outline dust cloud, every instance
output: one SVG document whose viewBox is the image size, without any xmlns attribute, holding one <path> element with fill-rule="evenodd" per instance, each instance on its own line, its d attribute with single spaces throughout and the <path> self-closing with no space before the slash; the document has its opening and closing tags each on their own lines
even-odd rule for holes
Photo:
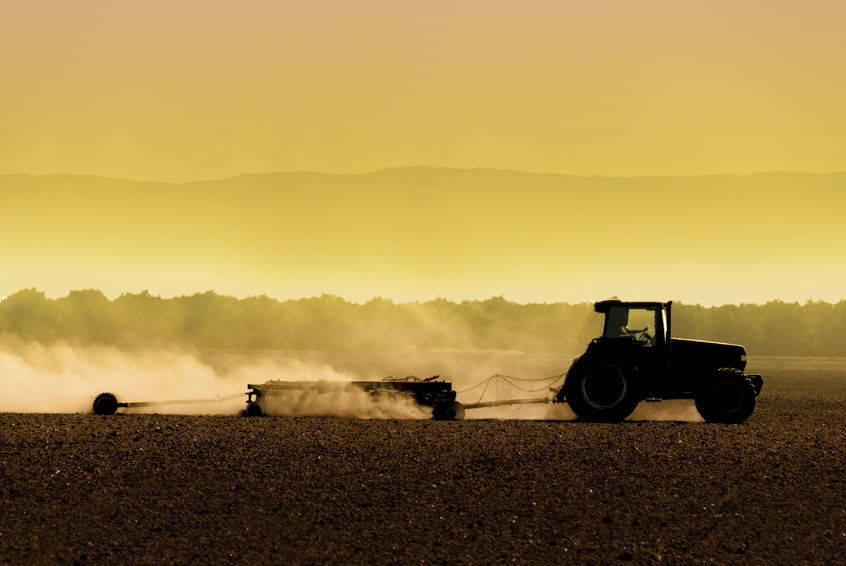
<svg viewBox="0 0 846 566">
<path fill-rule="evenodd" d="M 116 349 L 71 347 L 63 344 L 45 345 L 8 338 L 0 340 L 0 412 L 91 412 L 91 403 L 95 395 L 101 392 L 113 392 L 120 401 L 161 401 L 175 399 L 207 399 L 234 393 L 244 388 L 244 380 L 231 375 L 220 375 L 189 354 L 174 352 L 121 351 Z M 191 412 L 235 412 L 235 405 L 210 403 L 208 407 L 194 406 Z M 185 412 L 185 407 L 173 406 L 166 412 Z"/>
<path fill-rule="evenodd" d="M 170 351 L 129 351 L 107 348 L 80 348 L 62 344 L 46 345 L 6 337 L 0 340 L 0 412 L 91 413 L 93 398 L 100 392 L 111 392 L 122 402 L 165 402 L 175 400 L 191 400 L 190 404 L 168 404 L 160 406 L 119 409 L 124 412 L 196 414 L 237 414 L 245 405 L 247 384 L 263 383 L 270 379 L 349 381 L 354 377 L 339 372 L 325 364 L 304 363 L 293 359 L 273 360 L 258 356 L 251 361 L 243 360 L 227 368 L 208 363 L 193 353 Z M 327 396 L 321 396 L 297 410 L 311 414 L 331 414 L 364 418 L 428 418 L 432 412 L 401 399 L 374 399 L 360 390 L 343 390 Z M 270 414 L 290 414 L 294 405 L 283 398 L 271 402 Z M 209 400 L 201 404 L 196 400 Z"/>
<path fill-rule="evenodd" d="M 310 394 L 299 391 L 286 392 L 282 394 L 265 397 L 262 402 L 263 408 L 268 415 L 298 415 L 319 416 L 319 415 L 362 418 L 418 419 L 427 419 L 432 417 L 432 408 L 417 405 L 411 397 L 400 395 L 373 395 L 357 387 L 352 386 L 321 393 Z"/>
<path fill-rule="evenodd" d="M 6 336 L 0 339 L 0 412 L 73 413 L 91 413 L 93 397 L 102 392 L 114 393 L 120 402 L 143 402 L 164 403 L 157 406 L 121 408 L 122 413 L 237 414 L 245 407 L 247 384 L 260 384 L 272 379 L 303 381 L 351 382 L 359 376 L 335 370 L 330 364 L 317 361 L 258 354 L 217 354 L 154 350 L 123 350 L 112 348 L 87 348 L 61 344 L 45 345 Z M 329 415 L 362 418 L 431 418 L 431 408 L 418 406 L 410 398 L 394 396 L 373 396 L 355 387 L 339 387 L 329 392 L 310 396 L 304 402 L 300 391 L 266 398 L 266 412 L 271 415 Z M 182 399 L 191 403 L 173 403 Z"/>
</svg>

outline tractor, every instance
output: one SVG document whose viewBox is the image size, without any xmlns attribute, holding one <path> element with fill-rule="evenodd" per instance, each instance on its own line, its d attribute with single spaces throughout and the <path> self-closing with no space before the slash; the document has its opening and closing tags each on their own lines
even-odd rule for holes
<svg viewBox="0 0 846 566">
<path fill-rule="evenodd" d="M 627 302 L 614 299 L 595 303 L 595 310 L 605 316 L 603 334 L 592 340 L 584 354 L 574 360 L 553 400 L 559 403 L 566 402 L 580 419 L 592 422 L 618 422 L 628 417 L 640 402 L 646 400 L 693 399 L 698 412 L 706 422 L 727 423 L 742 423 L 752 415 L 763 383 L 762 376 L 744 374 L 747 361 L 745 348 L 740 345 L 676 338 L 671 336 L 672 302 Z"/>
</svg>

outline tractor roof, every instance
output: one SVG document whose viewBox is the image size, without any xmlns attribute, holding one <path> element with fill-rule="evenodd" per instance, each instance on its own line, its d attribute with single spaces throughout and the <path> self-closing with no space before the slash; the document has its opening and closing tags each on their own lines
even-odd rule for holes
<svg viewBox="0 0 846 566">
<path fill-rule="evenodd" d="M 614 307 L 643 308 L 665 308 L 670 306 L 673 302 L 647 301 L 637 301 L 633 302 L 627 301 L 623 301 L 616 299 L 611 299 L 609 300 L 601 301 L 595 303 L 595 311 L 599 313 L 604 313 L 608 312 L 609 308 Z"/>
</svg>

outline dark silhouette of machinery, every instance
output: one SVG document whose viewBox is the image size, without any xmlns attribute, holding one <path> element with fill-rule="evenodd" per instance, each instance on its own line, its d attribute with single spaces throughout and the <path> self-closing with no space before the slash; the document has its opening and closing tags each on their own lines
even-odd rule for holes
<svg viewBox="0 0 846 566">
<path fill-rule="evenodd" d="M 676 338 L 671 337 L 672 302 L 625 302 L 618 300 L 595 302 L 595 310 L 605 315 L 604 329 L 601 336 L 592 340 L 585 353 L 575 360 L 566 373 L 539 379 L 522 379 L 496 374 L 463 392 L 484 386 L 477 402 L 467 404 L 458 403 L 451 381 L 439 380 L 437 375 L 423 380 L 412 376 L 369 381 L 297 381 L 275 380 L 247 386 L 247 404 L 242 414 L 246 416 L 263 416 L 275 398 L 299 395 L 291 410 L 295 415 L 307 410 L 308 402 L 316 396 L 351 389 L 363 390 L 373 396 L 407 397 L 420 406 L 430 407 L 435 420 L 461 420 L 466 409 L 541 403 L 567 403 L 581 420 L 597 422 L 618 422 L 627 418 L 641 401 L 673 399 L 693 399 L 700 414 L 707 422 L 742 423 L 753 413 L 763 382 L 761 375 L 746 375 L 746 349 L 740 345 Z M 542 388 L 522 391 L 553 391 L 553 397 L 483 400 L 487 385 L 496 379 L 502 379 L 514 386 L 513 380 L 547 382 Z M 181 404 L 207 404 L 237 398 L 240 394 L 211 399 L 135 402 L 120 402 L 113 393 L 101 393 L 94 400 L 93 409 L 96 414 L 112 415 L 120 408 L 154 407 Z M 564 377 L 563 385 L 557 390 L 552 386 Z"/>
<path fill-rule="evenodd" d="M 293 414 L 307 413 L 309 402 L 319 395 L 355 390 L 360 390 L 370 394 L 373 398 L 386 397 L 405 397 L 412 400 L 418 405 L 432 408 L 432 418 L 436 420 L 460 420 L 464 418 L 464 406 L 456 401 L 456 394 L 450 382 L 441 380 L 437 375 L 423 379 L 412 376 L 398 378 L 393 376 L 371 381 L 295 381 L 273 380 L 260 384 L 248 384 L 247 404 L 241 415 L 253 417 L 266 415 L 267 403 L 273 403 L 273 399 L 292 394 L 298 397 L 290 409 Z M 96 415 L 114 415 L 119 408 L 132 409 L 192 404 L 207 405 L 242 397 L 241 393 L 208 399 L 200 399 L 130 402 L 120 402 L 114 393 L 104 392 L 95 397 L 92 407 Z"/>
<path fill-rule="evenodd" d="M 247 405 L 243 412 L 243 416 L 263 416 L 266 412 L 265 402 L 288 392 L 298 393 L 299 397 L 292 410 L 296 413 L 317 395 L 352 389 L 362 390 L 374 397 L 385 396 L 404 396 L 414 400 L 417 405 L 432 408 L 432 415 L 434 420 L 459 420 L 464 418 L 464 407 L 456 401 L 456 394 L 450 382 L 438 380 L 439 374 L 425 379 L 410 376 L 402 378 L 389 377 L 376 381 L 290 381 L 274 380 L 261 384 L 248 384 Z"/>
<path fill-rule="evenodd" d="M 760 375 L 745 375 L 746 349 L 740 345 L 675 338 L 671 336 L 671 302 L 624 302 L 616 299 L 595 303 L 595 310 L 605 315 L 603 335 L 591 341 L 585 353 L 574 361 L 567 373 L 563 385 L 555 395 L 554 402 L 567 402 L 578 417 L 586 421 L 603 422 L 618 422 L 629 416 L 642 400 L 693 399 L 701 416 L 708 422 L 741 423 L 753 413 L 763 380 Z"/>
</svg>

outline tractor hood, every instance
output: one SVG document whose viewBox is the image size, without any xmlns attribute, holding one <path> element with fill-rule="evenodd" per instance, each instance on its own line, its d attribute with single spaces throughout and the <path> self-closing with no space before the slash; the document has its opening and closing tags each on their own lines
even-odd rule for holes
<svg viewBox="0 0 846 566">
<path fill-rule="evenodd" d="M 714 369 L 723 368 L 734 368 L 743 371 L 746 365 L 746 350 L 742 345 L 687 339 L 671 338 L 671 352 L 672 364 L 676 369 L 688 366 L 701 369 L 706 367 Z"/>
</svg>

